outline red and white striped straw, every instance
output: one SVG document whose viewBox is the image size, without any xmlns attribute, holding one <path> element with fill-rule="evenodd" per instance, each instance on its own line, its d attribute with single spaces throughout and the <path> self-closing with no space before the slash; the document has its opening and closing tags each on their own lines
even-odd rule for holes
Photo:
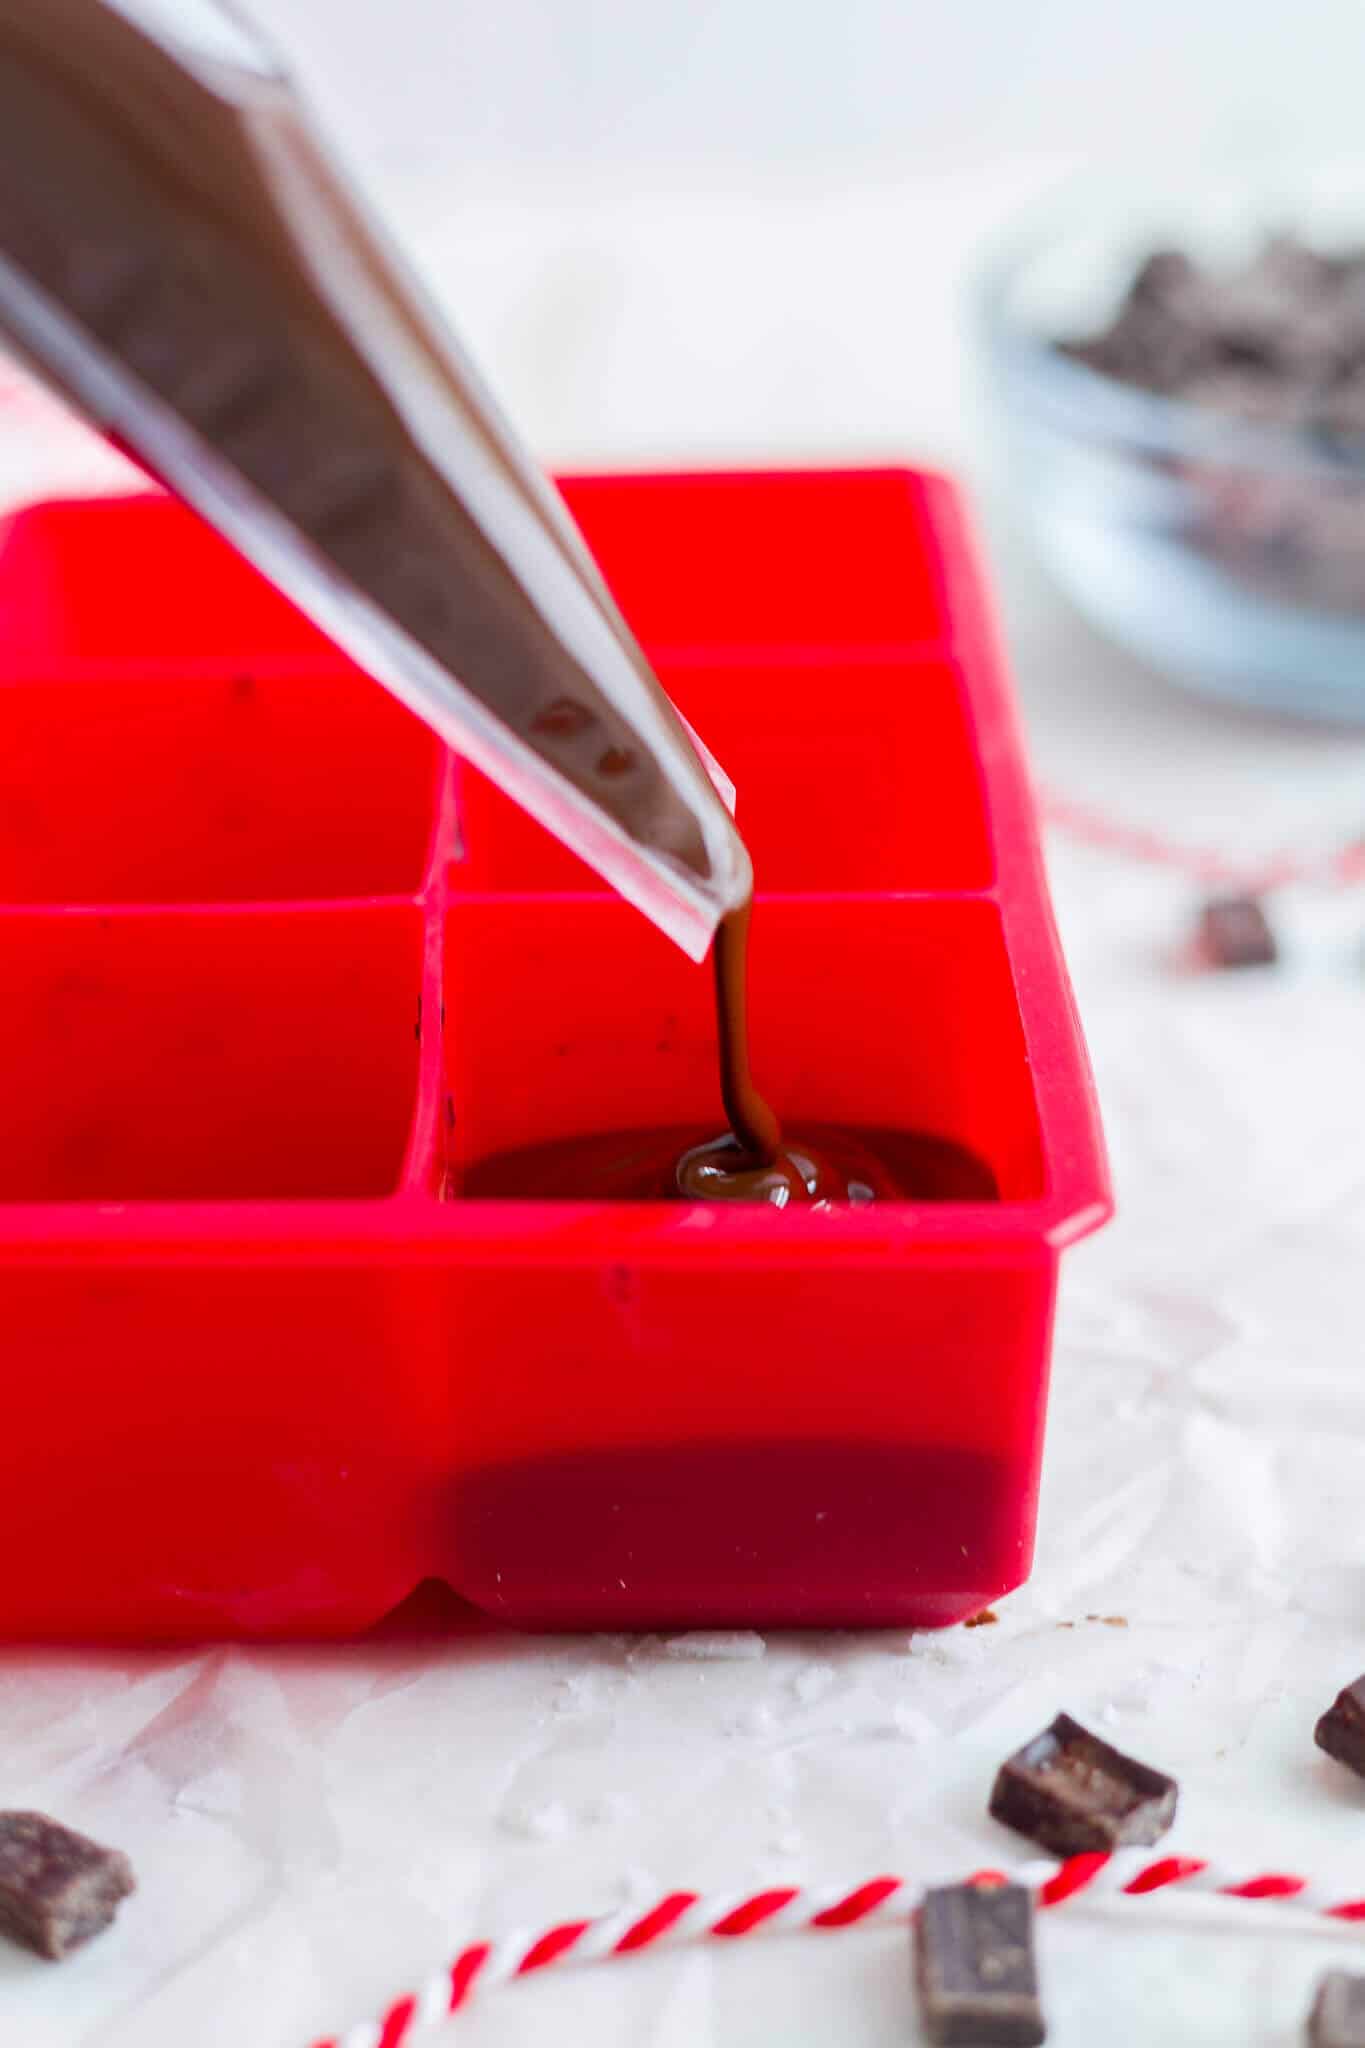
<svg viewBox="0 0 1365 2048">
<path fill-rule="evenodd" d="M 1183 842 L 1118 818 L 1099 808 L 1042 788 L 1035 793 L 1042 822 L 1072 839 L 1127 859 L 1185 873 L 1205 887 L 1257 896 L 1285 886 L 1308 885 L 1326 889 L 1353 888 L 1365 881 L 1365 839 L 1357 837 L 1335 849 L 1309 855 L 1280 852 L 1253 862 L 1229 856 L 1215 848 Z"/>
<path fill-rule="evenodd" d="M 399 1995 L 380 2017 L 314 2043 L 312 2048 L 401 2048 L 463 2008 L 474 1995 L 553 1966 L 603 1961 L 665 1947 L 782 1932 L 827 1931 L 910 1922 L 924 1894 L 924 1885 L 885 1875 L 848 1890 L 778 1887 L 750 1893 L 704 1896 L 690 1892 L 672 1892 L 643 1912 L 636 1906 L 606 1917 L 565 1922 L 534 1934 L 518 1933 L 469 1945 L 418 1989 Z M 1276 1871 L 1238 1876 L 1196 1857 L 1170 1856 L 1152 1859 L 1148 1850 L 1076 1856 L 1064 1862 L 1033 1861 L 1007 1871 L 979 1870 L 967 1882 L 1024 1884 L 1034 1892 L 1038 1907 L 1053 1908 L 1082 1895 L 1148 1896 L 1176 1889 L 1248 1901 L 1278 1902 L 1336 1924 L 1365 1922 L 1365 1896 L 1346 1898 L 1303 1877 Z"/>
</svg>

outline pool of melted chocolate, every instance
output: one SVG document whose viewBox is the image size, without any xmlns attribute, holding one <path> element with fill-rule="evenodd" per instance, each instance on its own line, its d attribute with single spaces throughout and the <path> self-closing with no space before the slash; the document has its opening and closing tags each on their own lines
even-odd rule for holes
<svg viewBox="0 0 1365 2048">
<path fill-rule="evenodd" d="M 999 1188 L 991 1167 L 964 1147 L 933 1135 L 809 1124 L 769 1163 L 756 1158 L 731 1137 L 699 1143 L 696 1129 L 665 1127 L 577 1137 L 505 1151 L 470 1166 L 463 1176 L 461 1194 L 474 1199 L 649 1201 L 720 1198 L 785 1206 L 798 1201 L 863 1204 L 874 1201 L 985 1202 L 999 1200 Z"/>
</svg>

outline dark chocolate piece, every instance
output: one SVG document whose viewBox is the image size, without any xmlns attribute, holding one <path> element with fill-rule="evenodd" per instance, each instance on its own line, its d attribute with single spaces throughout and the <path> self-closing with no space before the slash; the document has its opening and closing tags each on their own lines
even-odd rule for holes
<svg viewBox="0 0 1365 2048">
<path fill-rule="evenodd" d="M 1365 1675 L 1341 1690 L 1332 1706 L 1320 1716 L 1315 1729 L 1315 1740 L 1319 1748 L 1365 1779 Z"/>
<path fill-rule="evenodd" d="M 1040 2006 L 1033 1948 L 1032 1901 L 1026 1888 L 1003 1884 L 966 1884 L 928 1891 L 914 1927 L 915 1976 L 924 2031 L 930 2041 L 941 2044 L 1017 2044 L 1022 2048 L 1044 2042 L 1046 2031 Z"/>
<path fill-rule="evenodd" d="M 43 1815 L 30 1812 L 0 1813 L 0 1932 L 45 1958 L 57 1960 L 104 1929 L 112 1920 L 119 1903 L 136 1888 L 133 1871 L 126 1855 L 103 1847 Z"/>
<path fill-rule="evenodd" d="M 1174 1780 L 1111 1747 L 1064 1714 L 1060 1714 L 1051 1726 L 999 1767 L 990 1802 L 991 1815 L 1060 1858 L 1087 1852 L 1110 1852 L 1122 1846 L 1153 1844 L 1168 1830 L 1175 1816 L 1178 1788 Z"/>
<path fill-rule="evenodd" d="M 1341 1971 L 1332 1971 L 1325 1975 L 1318 1985 L 1307 2026 L 1308 2048 L 1365 2048 L 1365 1977 Z"/>
<path fill-rule="evenodd" d="M 1256 898 L 1248 896 L 1229 897 L 1210 900 L 1201 910 L 1199 922 L 1199 942 L 1201 951 L 1210 963 L 1221 968 L 1243 968 L 1274 964 L 1278 957 L 1277 943 L 1262 906 Z"/>
</svg>

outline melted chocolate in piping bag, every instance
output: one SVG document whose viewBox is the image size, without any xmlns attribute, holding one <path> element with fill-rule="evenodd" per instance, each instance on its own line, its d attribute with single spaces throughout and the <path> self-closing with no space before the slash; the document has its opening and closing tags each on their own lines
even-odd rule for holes
<svg viewBox="0 0 1365 2048">
<path fill-rule="evenodd" d="M 39 371 L 210 520 L 341 645 L 699 959 L 720 917 L 749 894 L 748 859 L 696 750 L 622 622 L 567 513 L 505 424 L 476 375 L 324 155 L 285 75 L 235 18 L 199 0 L 0 0 L 0 328 Z"/>
</svg>

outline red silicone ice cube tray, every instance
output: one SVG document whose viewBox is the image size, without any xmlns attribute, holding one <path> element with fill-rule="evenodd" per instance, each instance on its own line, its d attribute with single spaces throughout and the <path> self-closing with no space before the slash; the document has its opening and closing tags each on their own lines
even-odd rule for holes
<svg viewBox="0 0 1365 2048">
<path fill-rule="evenodd" d="M 464 1170 L 498 1149 L 615 1127 L 719 1123 L 709 979 L 362 675 L 180 505 L 158 496 L 31 507 L 0 531 L 0 1298 L 10 1372 L 0 1452 L 0 1634 L 92 1637 L 328 1634 L 363 1629 L 433 1575 L 489 1613 L 530 1626 L 946 1624 L 1021 1581 L 1030 1563 L 1058 1251 L 1108 1213 L 1106 1175 L 1091 1083 L 1045 891 L 1014 715 L 957 496 L 940 478 L 885 471 L 568 479 L 567 498 L 667 687 L 734 776 L 759 882 L 751 1022 L 761 1084 L 789 1119 L 925 1129 L 964 1143 L 994 1167 L 1001 1200 L 813 1212 L 463 1199 Z"/>
</svg>

